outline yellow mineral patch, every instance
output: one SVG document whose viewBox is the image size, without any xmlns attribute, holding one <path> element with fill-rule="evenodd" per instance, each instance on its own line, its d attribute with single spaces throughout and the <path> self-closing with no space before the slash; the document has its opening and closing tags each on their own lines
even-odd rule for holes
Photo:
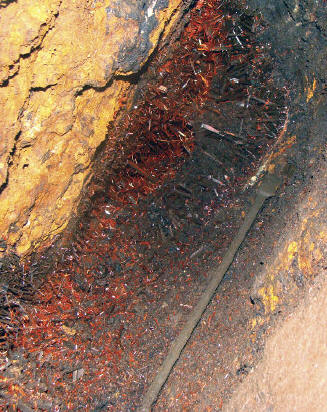
<svg viewBox="0 0 327 412">
<path fill-rule="evenodd" d="M 292 241 L 289 245 L 287 250 L 288 252 L 288 260 L 290 261 L 294 259 L 294 257 L 298 250 L 298 245 L 296 241 Z"/>
<path fill-rule="evenodd" d="M 249 321 L 249 325 L 251 329 L 255 329 L 256 326 L 259 326 L 263 324 L 264 323 L 264 319 L 261 317 L 258 317 L 254 318 Z"/>
<path fill-rule="evenodd" d="M 309 86 L 306 88 L 307 98 L 306 100 L 308 103 L 310 99 L 314 96 L 314 92 L 316 89 L 317 83 L 316 79 L 314 79 L 312 85 L 313 86 Z"/>
<path fill-rule="evenodd" d="M 316 248 L 313 252 L 314 259 L 318 262 L 323 258 L 323 255 L 319 248 Z"/>
<path fill-rule="evenodd" d="M 256 327 L 257 323 L 257 319 L 255 318 L 251 320 L 250 323 L 251 329 L 254 329 Z"/>
<path fill-rule="evenodd" d="M 312 272 L 312 258 L 311 254 L 308 253 L 308 251 L 301 251 L 298 256 L 298 265 L 300 270 L 305 274 L 311 274 Z"/>
<path fill-rule="evenodd" d="M 272 163 L 268 166 L 268 172 L 271 174 L 273 174 L 275 170 L 276 165 Z"/>
<path fill-rule="evenodd" d="M 286 141 L 286 145 L 293 145 L 296 141 L 296 135 L 293 135 L 289 137 Z"/>
<path fill-rule="evenodd" d="M 28 15 L 40 21 L 45 21 L 48 16 L 48 12 L 46 4 L 42 4 L 41 2 L 39 3 L 30 5 L 27 10 Z"/>
<path fill-rule="evenodd" d="M 298 255 L 297 257 L 299 269 L 305 274 L 311 274 L 312 272 L 312 253 L 315 247 L 315 245 L 313 241 L 312 243 L 310 232 L 306 230 L 300 241 L 300 246 L 298 251 Z"/>
<path fill-rule="evenodd" d="M 260 288 L 258 292 L 262 299 L 265 309 L 265 313 L 274 312 L 278 303 L 279 299 L 274 290 L 274 286 L 272 284 L 267 287 Z"/>
<path fill-rule="evenodd" d="M 305 228 L 307 224 L 308 220 L 307 218 L 304 218 L 301 225 L 301 230 L 303 231 Z"/>
<path fill-rule="evenodd" d="M 320 231 L 319 235 L 319 239 L 325 242 L 327 242 L 327 232 L 323 231 Z"/>
<path fill-rule="evenodd" d="M 62 328 L 64 332 L 68 335 L 73 336 L 76 334 L 76 329 L 68 327 L 64 325 L 62 325 Z"/>
</svg>

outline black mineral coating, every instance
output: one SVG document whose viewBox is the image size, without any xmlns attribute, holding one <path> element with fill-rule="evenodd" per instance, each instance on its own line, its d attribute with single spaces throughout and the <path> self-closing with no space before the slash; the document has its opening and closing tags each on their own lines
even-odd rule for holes
<svg viewBox="0 0 327 412">
<path fill-rule="evenodd" d="M 155 14 L 168 6 L 168 0 L 145 0 L 141 1 L 133 0 L 115 0 L 110 6 L 105 9 L 109 20 L 111 16 L 128 20 L 134 20 L 139 26 L 138 32 L 130 43 L 127 43 L 121 46 L 119 55 L 114 68 L 127 72 L 136 72 L 140 70 L 142 64 L 148 55 L 153 46 L 150 40 L 150 36 L 153 31 L 158 25 L 158 21 Z"/>
</svg>

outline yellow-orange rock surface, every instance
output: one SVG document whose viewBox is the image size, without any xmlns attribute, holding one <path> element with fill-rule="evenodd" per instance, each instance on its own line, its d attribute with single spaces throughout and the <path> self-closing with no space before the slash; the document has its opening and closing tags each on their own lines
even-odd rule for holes
<svg viewBox="0 0 327 412">
<path fill-rule="evenodd" d="M 172 22 L 177 21 L 182 0 L 20 0 L 13 2 L 0 2 L 0 101 L 2 112 L 0 119 L 0 238 L 7 241 L 7 251 L 14 251 L 20 255 L 24 255 L 62 231 L 66 226 L 79 201 L 83 186 L 92 173 L 92 160 L 96 149 L 106 138 L 107 127 L 119 105 L 119 97 L 129 89 L 128 75 L 139 70 L 157 45 L 160 36 L 165 37 L 172 26 Z"/>
</svg>

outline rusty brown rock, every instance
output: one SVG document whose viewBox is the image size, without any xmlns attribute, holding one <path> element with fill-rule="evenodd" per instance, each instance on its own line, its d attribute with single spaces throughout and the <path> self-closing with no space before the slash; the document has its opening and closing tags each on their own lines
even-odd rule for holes
<svg viewBox="0 0 327 412">
<path fill-rule="evenodd" d="M 11 250 L 23 255 L 50 240 L 65 228 L 72 213 L 77 207 L 83 186 L 92 173 L 92 160 L 96 149 L 105 139 L 108 124 L 120 106 L 120 96 L 128 90 L 131 98 L 133 92 L 128 81 L 128 75 L 139 70 L 157 45 L 160 38 L 164 38 L 173 27 L 178 18 L 182 0 L 145 0 L 141 2 L 134 0 L 123 1 L 113 0 L 41 0 L 36 3 L 32 0 L 25 0 L 17 2 L 1 3 L 0 14 L 1 19 L 0 34 L 1 41 L 0 60 L 0 101 L 3 112 L 0 122 L 1 137 L 0 150 L 0 232 Z M 116 136 L 112 136 L 112 145 Z"/>
</svg>

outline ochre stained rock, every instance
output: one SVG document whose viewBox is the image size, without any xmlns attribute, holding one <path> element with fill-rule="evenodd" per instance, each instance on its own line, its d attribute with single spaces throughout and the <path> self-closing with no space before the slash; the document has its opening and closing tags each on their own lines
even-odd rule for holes
<svg viewBox="0 0 327 412">
<path fill-rule="evenodd" d="M 120 96 L 128 91 L 130 99 L 133 91 L 128 80 L 128 75 L 139 71 L 160 40 L 165 38 L 178 20 L 185 2 L 180 0 L 42 0 L 20 0 L 16 2 L 2 2 L 0 10 L 0 102 L 2 109 L 0 124 L 0 238 L 7 241 L 7 250 L 23 255 L 48 242 L 65 228 L 80 199 L 80 195 L 83 187 L 92 174 L 92 161 L 95 151 L 106 137 L 107 126 L 120 106 Z M 109 136 L 109 143 L 114 147 L 115 136 Z"/>
</svg>

